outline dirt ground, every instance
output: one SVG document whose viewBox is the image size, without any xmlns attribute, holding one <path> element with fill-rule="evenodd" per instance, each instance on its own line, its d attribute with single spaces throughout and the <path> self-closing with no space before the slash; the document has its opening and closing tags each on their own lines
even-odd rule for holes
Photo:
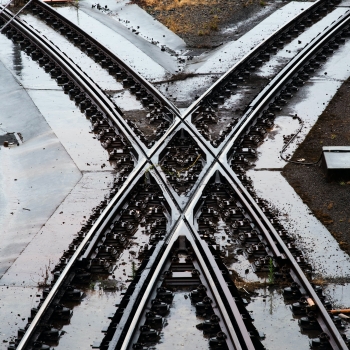
<svg viewBox="0 0 350 350">
<path fill-rule="evenodd" d="M 287 180 L 306 204 L 308 205 L 314 214 L 328 229 L 337 240 L 341 249 L 350 254 L 350 178 L 342 181 L 327 182 L 320 166 L 306 166 L 289 163 L 284 169 L 283 174 Z M 350 146 L 350 78 L 340 88 L 326 109 L 320 117 L 304 141 L 299 147 L 295 153 L 292 159 L 304 158 L 308 161 L 313 162 L 317 161 L 322 151 L 322 146 Z"/>
<path fill-rule="evenodd" d="M 189 48 L 196 49 L 209 49 L 214 48 L 230 40 L 235 37 L 238 37 L 253 27 L 278 8 L 286 4 L 286 2 L 277 2 L 273 1 L 268 3 L 263 0 L 133 0 L 133 2 L 141 7 L 164 25 L 184 39 Z M 239 21 L 246 21 L 239 27 L 235 26 Z M 235 28 L 225 34 L 224 28 Z"/>
</svg>

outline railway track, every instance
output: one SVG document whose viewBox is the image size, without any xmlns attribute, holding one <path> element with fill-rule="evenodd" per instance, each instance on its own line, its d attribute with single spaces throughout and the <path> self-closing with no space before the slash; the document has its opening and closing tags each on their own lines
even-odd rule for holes
<svg viewBox="0 0 350 350">
<path fill-rule="evenodd" d="M 35 60 L 49 55 L 48 62 L 42 61 L 50 70 L 51 77 L 62 77 L 65 90 L 69 80 L 76 86 L 70 94 L 83 110 L 94 103 L 90 117 L 97 115 L 92 125 L 99 134 L 102 145 L 110 150 L 111 160 L 121 161 L 128 170 L 116 182 L 116 186 L 110 197 L 94 211 L 88 223 L 56 269 L 52 286 L 45 290 L 40 307 L 33 311 L 26 330 L 19 331 L 19 340 L 8 348 L 27 349 L 46 349 L 44 342 L 57 341 L 59 337 L 57 329 L 47 326 L 53 318 L 70 319 L 72 310 L 62 305 L 65 298 L 81 299 L 83 293 L 75 287 L 90 281 L 93 275 L 110 275 L 115 269 L 118 256 L 132 244 L 148 241 L 139 251 L 140 265 L 99 345 L 100 349 L 141 349 L 159 341 L 159 333 L 175 294 L 190 296 L 197 313 L 208 318 L 198 327 L 210 335 L 209 347 L 222 349 L 263 349 L 259 335 L 229 274 L 225 261 L 233 253 L 217 247 L 219 221 L 223 228 L 220 240 L 238 240 L 256 274 L 266 277 L 269 267 L 273 265 L 274 277 L 291 286 L 284 288 L 285 299 L 300 300 L 293 304 L 293 312 L 302 316 L 298 322 L 303 330 L 316 329 L 324 333 L 311 344 L 332 349 L 346 349 L 347 345 L 336 326 L 341 326 L 341 320 L 330 316 L 326 309 L 330 305 L 325 300 L 321 289 L 311 285 L 306 275 L 311 268 L 293 240 L 254 193 L 244 172 L 255 155 L 254 149 L 273 121 L 275 112 L 298 88 L 320 64 L 320 60 L 343 43 L 350 34 L 348 14 L 341 18 L 301 51 L 257 96 L 249 105 L 245 114 L 231 125 L 220 142 L 215 143 L 215 138 L 202 138 L 203 130 L 199 130 L 200 119 L 215 114 L 218 103 L 223 103 L 222 93 L 234 87 L 235 81 L 244 82 L 244 69 L 266 53 L 267 48 L 305 22 L 320 8 L 325 9 L 325 2 L 319 2 L 268 39 L 226 74 L 182 115 L 150 85 L 109 52 L 101 61 L 110 60 L 116 65 L 134 80 L 124 78 L 126 87 L 139 84 L 137 92 L 145 89 L 150 112 L 156 108 L 162 114 L 171 113 L 169 124 L 146 150 L 141 146 L 145 141 L 132 127 L 119 108 L 88 78 L 53 45 L 20 20 L 14 19 L 5 33 L 8 37 L 21 42 Z M 80 37 L 79 42 L 86 42 L 86 50 L 97 43 Z M 51 14 L 47 6 L 35 1 L 35 9 L 42 8 Z M 61 17 L 55 27 L 67 26 L 67 21 Z M 4 11 L 2 18 L 9 21 L 9 12 Z M 62 32 L 74 31 L 66 28 Z M 129 151 L 118 152 L 121 148 Z M 53 60 L 55 67 L 49 65 Z"/>
<path fill-rule="evenodd" d="M 69 39 L 85 53 L 96 61 L 119 81 L 123 84 L 123 87 L 129 90 L 147 109 L 147 113 L 143 117 L 148 119 L 155 129 L 153 134 L 147 134 L 142 128 L 136 119 L 126 113 L 119 111 L 126 123 L 130 133 L 146 147 L 145 152 L 148 155 L 155 151 L 153 146 L 157 141 L 162 142 L 164 133 L 176 121 L 176 117 L 180 115 L 178 108 L 175 106 L 146 80 L 117 56 L 76 25 L 69 21 L 50 6 L 43 2 L 34 0 L 30 11 Z"/>
</svg>

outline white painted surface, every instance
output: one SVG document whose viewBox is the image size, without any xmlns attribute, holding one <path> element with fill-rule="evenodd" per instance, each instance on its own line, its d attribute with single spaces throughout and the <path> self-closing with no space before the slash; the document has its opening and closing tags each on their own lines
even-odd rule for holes
<svg viewBox="0 0 350 350">
<path fill-rule="evenodd" d="M 72 60 L 76 64 L 104 90 L 115 89 L 123 89 L 122 84 L 117 82 L 110 74 L 91 58 L 84 53 L 58 32 L 47 25 L 37 17 L 30 14 L 22 15 L 21 18 L 38 30 L 56 45 L 60 50 L 68 55 Z"/>
<path fill-rule="evenodd" d="M 45 118 L 47 122 L 80 171 L 89 171 L 114 170 L 108 161 L 108 153 L 97 139 L 95 134 L 90 130 L 91 123 L 69 98 L 63 91 L 50 91 L 49 95 L 47 91 L 39 90 L 30 90 L 28 93 Z"/>
</svg>

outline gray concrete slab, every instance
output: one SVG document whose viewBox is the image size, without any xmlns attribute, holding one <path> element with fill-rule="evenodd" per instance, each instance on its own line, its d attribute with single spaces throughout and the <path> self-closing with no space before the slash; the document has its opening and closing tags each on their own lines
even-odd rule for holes
<svg viewBox="0 0 350 350">
<path fill-rule="evenodd" d="M 1 147 L 0 154 L 0 222 L 2 243 L 0 247 L 0 276 L 4 273 L 55 210 L 60 203 L 80 179 L 82 175 L 74 163 L 26 92 L 13 77 L 0 61 L 0 93 L 2 104 L 0 114 L 0 126 L 3 131 L 21 133 L 24 142 L 18 146 L 9 148 Z"/>
<path fill-rule="evenodd" d="M 36 307 L 39 301 L 38 293 L 40 293 L 38 288 L 32 287 L 28 288 L 16 287 L 10 287 L 6 286 L 4 287 L 0 287 L 0 335 L 1 349 L 7 349 L 9 342 L 14 340 L 17 335 L 18 329 L 25 327 L 28 321 L 28 317 L 30 316 L 30 310 L 32 307 Z"/>
<path fill-rule="evenodd" d="M 0 280 L 0 285 L 21 286 L 28 286 L 35 287 L 49 281 L 52 277 L 50 273 L 51 269 L 58 263 L 61 256 L 86 220 L 89 216 L 91 209 L 103 200 L 113 179 L 113 175 L 109 172 L 92 172 L 90 173 L 85 173 L 79 182 L 70 192 L 50 217 L 33 238 L 12 264 Z M 47 271 L 50 279 L 45 280 Z"/>
</svg>

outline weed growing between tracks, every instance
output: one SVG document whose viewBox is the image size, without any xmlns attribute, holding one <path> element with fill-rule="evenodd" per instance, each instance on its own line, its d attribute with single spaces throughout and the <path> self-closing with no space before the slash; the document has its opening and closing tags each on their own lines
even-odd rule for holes
<svg viewBox="0 0 350 350">
<path fill-rule="evenodd" d="M 51 276 L 51 272 L 52 266 L 50 265 L 54 263 L 49 259 L 48 265 L 44 265 L 46 266 L 42 269 L 41 270 L 40 276 L 42 279 L 42 280 L 38 282 L 38 287 L 41 288 L 46 288 L 50 286 L 49 280 Z"/>
</svg>

